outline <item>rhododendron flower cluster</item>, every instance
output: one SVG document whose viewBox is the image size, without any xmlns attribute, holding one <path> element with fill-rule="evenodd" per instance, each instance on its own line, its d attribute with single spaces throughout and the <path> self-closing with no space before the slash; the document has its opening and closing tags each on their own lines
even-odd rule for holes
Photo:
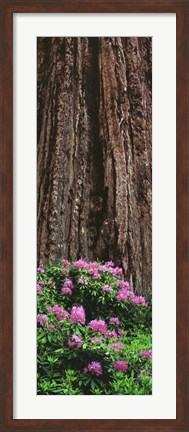
<svg viewBox="0 0 189 432">
<path fill-rule="evenodd" d="M 70 318 L 72 322 L 72 323 L 76 323 L 79 322 L 84 325 L 86 320 L 85 313 L 83 306 L 73 306 L 71 310 Z"/>
<path fill-rule="evenodd" d="M 66 267 L 67 266 L 69 265 L 69 261 L 67 259 L 63 259 L 62 261 L 62 265 Z"/>
<path fill-rule="evenodd" d="M 108 339 L 113 338 L 117 338 L 117 334 L 115 330 L 110 331 L 109 329 L 105 334 L 105 338 Z"/>
<path fill-rule="evenodd" d="M 117 283 L 121 289 L 125 289 L 123 288 L 128 289 L 130 288 L 130 284 L 126 281 L 122 280 L 118 280 Z"/>
<path fill-rule="evenodd" d="M 84 260 L 79 260 L 74 263 L 74 267 L 78 269 L 86 269 L 87 267 L 87 262 Z"/>
<path fill-rule="evenodd" d="M 87 285 L 88 284 L 88 280 L 85 278 L 79 278 L 78 283 L 79 284 Z"/>
<path fill-rule="evenodd" d="M 122 329 L 119 328 L 118 331 L 118 336 L 121 337 L 123 336 L 123 332 Z"/>
<path fill-rule="evenodd" d="M 95 319 L 95 320 L 90 321 L 88 325 L 90 329 L 91 328 L 94 331 L 99 332 L 103 334 L 105 334 L 107 330 L 107 325 L 104 320 L 99 320 Z"/>
<path fill-rule="evenodd" d="M 118 291 L 117 298 L 119 301 L 126 301 L 128 297 L 128 292 L 126 288 L 122 288 L 122 289 Z"/>
<path fill-rule="evenodd" d="M 124 362 L 126 361 L 120 360 L 118 360 L 114 362 L 114 370 L 126 373 L 128 369 L 128 363 Z"/>
<path fill-rule="evenodd" d="M 146 305 L 146 302 L 144 297 L 140 296 L 135 296 L 133 299 L 133 303 L 136 304 L 141 304 Z"/>
<path fill-rule="evenodd" d="M 67 343 L 68 347 L 79 348 L 83 347 L 82 346 L 82 341 L 81 339 L 78 335 L 74 334 L 69 338 L 69 339 Z"/>
<path fill-rule="evenodd" d="M 102 370 L 101 364 L 98 362 L 94 361 L 90 363 L 89 363 L 87 367 L 85 367 L 83 371 L 84 371 L 85 373 L 90 372 L 92 376 L 93 375 L 97 376 L 102 375 L 103 371 Z"/>
<path fill-rule="evenodd" d="M 47 319 L 47 315 L 46 314 L 42 314 L 38 316 L 37 319 L 37 323 L 41 323 L 39 324 L 44 325 L 45 324 Z"/>
<path fill-rule="evenodd" d="M 140 352 L 140 355 L 141 357 L 150 358 L 152 357 L 152 349 L 148 350 L 144 350 Z"/>
<path fill-rule="evenodd" d="M 121 276 L 123 275 L 123 271 L 122 268 L 116 267 L 115 268 L 109 267 L 108 270 L 108 272 L 112 274 L 114 276 Z"/>
<path fill-rule="evenodd" d="M 112 292 L 112 290 L 113 290 L 111 286 L 107 285 L 104 285 L 102 288 L 103 291 L 108 292 Z"/>
<path fill-rule="evenodd" d="M 123 344 L 120 342 L 114 342 L 116 343 L 111 343 L 110 346 L 113 350 L 117 350 L 116 349 L 120 351 L 124 350 L 123 349 Z"/>
<path fill-rule="evenodd" d="M 48 311 L 51 312 L 53 312 L 56 316 L 59 321 L 61 321 L 67 319 L 69 317 L 69 313 L 61 306 L 56 305 L 52 307 L 50 307 L 52 306 L 48 307 Z"/>
<path fill-rule="evenodd" d="M 141 304 L 146 305 L 146 302 L 144 297 L 140 296 L 136 296 L 133 291 L 130 291 L 129 286 L 127 287 L 124 285 L 125 283 L 123 280 L 124 284 L 121 284 L 121 280 L 119 283 L 119 286 L 123 286 L 119 291 L 118 289 L 117 299 L 120 301 L 125 301 L 128 299 L 132 301 L 135 305 Z"/>
<path fill-rule="evenodd" d="M 45 272 L 44 268 L 40 267 L 37 268 L 38 273 L 44 273 Z"/>
<path fill-rule="evenodd" d="M 38 282 L 37 284 L 37 293 L 41 294 L 40 293 L 42 292 L 42 288 L 40 284 Z"/>
<path fill-rule="evenodd" d="M 62 291 L 61 290 L 62 295 L 72 295 L 72 291 L 74 287 L 72 280 L 68 278 L 66 278 L 66 279 L 63 286 Z"/>
<path fill-rule="evenodd" d="M 116 324 L 114 325 L 119 326 L 120 322 L 118 318 L 119 317 L 112 317 L 109 319 L 109 323 L 112 325 Z"/>
</svg>

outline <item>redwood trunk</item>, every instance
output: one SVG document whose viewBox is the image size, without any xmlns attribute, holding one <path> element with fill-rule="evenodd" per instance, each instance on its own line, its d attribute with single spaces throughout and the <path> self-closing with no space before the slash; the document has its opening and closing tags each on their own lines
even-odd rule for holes
<svg viewBox="0 0 189 432">
<path fill-rule="evenodd" d="M 112 259 L 123 268 L 135 291 L 145 294 L 151 291 L 152 260 L 151 206 L 152 186 L 151 164 L 152 160 L 151 111 L 151 38 L 38 38 L 38 217 L 37 227 L 38 245 L 38 264 L 46 264 L 49 260 L 56 262 L 63 258 L 74 260 L 80 258 L 106 260 Z"/>
</svg>

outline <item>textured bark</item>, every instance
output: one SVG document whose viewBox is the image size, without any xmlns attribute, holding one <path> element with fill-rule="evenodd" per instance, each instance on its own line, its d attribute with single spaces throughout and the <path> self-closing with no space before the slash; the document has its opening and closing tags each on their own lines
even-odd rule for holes
<svg viewBox="0 0 189 432">
<path fill-rule="evenodd" d="M 151 170 L 152 155 L 151 116 L 151 38 L 84 38 L 38 38 L 38 224 L 38 263 L 46 263 L 51 259 L 54 263 L 63 258 L 74 260 L 79 258 L 107 260 L 112 259 L 123 266 L 126 275 L 136 292 L 146 294 L 151 290 L 152 259 L 151 214 L 152 179 Z"/>
</svg>

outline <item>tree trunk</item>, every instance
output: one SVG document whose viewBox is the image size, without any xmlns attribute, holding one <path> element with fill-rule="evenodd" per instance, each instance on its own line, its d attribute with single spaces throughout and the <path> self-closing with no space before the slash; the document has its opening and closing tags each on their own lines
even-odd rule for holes
<svg viewBox="0 0 189 432">
<path fill-rule="evenodd" d="M 151 211 L 152 180 L 151 169 L 152 156 L 151 117 L 151 38 L 91 38 L 59 38 L 38 38 L 38 195 L 38 219 L 37 223 L 38 241 L 38 264 L 46 264 L 49 260 L 56 262 L 63 258 L 74 260 L 80 258 L 106 260 L 112 259 L 117 264 L 123 266 L 126 275 L 136 292 L 146 294 L 151 290 L 152 256 Z"/>
</svg>

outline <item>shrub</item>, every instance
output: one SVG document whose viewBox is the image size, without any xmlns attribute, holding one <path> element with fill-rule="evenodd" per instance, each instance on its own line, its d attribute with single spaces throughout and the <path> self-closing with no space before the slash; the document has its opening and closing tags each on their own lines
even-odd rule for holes
<svg viewBox="0 0 189 432">
<path fill-rule="evenodd" d="M 38 315 L 37 319 L 38 331 L 38 394 L 108 394 L 151 394 L 152 381 L 151 374 L 152 367 L 151 348 L 151 305 L 146 303 L 144 297 L 135 294 L 123 277 L 122 269 L 114 266 L 112 262 L 102 263 L 79 260 L 73 263 L 63 260 L 61 264 L 55 266 L 51 264 L 45 268 L 39 267 L 37 273 L 37 303 Z"/>
</svg>

